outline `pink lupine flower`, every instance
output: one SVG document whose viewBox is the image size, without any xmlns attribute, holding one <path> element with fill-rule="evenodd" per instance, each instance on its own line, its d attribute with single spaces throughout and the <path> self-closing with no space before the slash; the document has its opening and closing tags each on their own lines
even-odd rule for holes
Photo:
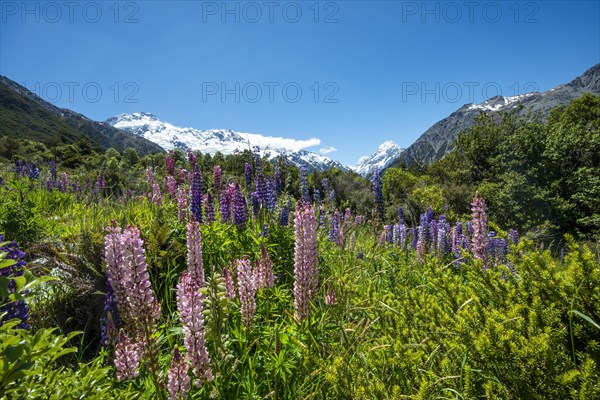
<svg viewBox="0 0 600 400">
<path fill-rule="evenodd" d="M 238 290 L 240 299 L 242 318 L 243 323 L 246 328 L 250 328 L 256 307 L 255 300 L 256 286 L 255 288 L 253 273 L 250 262 L 246 255 L 242 259 L 237 261 Z"/>
<path fill-rule="evenodd" d="M 202 295 L 193 277 L 185 270 L 180 278 L 177 288 L 177 305 L 183 327 L 184 342 L 186 349 L 186 358 L 190 362 L 194 376 L 198 378 L 194 383 L 197 387 L 206 381 L 212 380 L 213 376 L 210 369 L 210 358 L 205 343 L 205 332 L 203 310 Z"/>
<path fill-rule="evenodd" d="M 193 218 L 192 221 L 188 223 L 187 228 L 187 271 L 193 278 L 198 287 L 204 287 L 205 283 L 204 270 L 202 256 L 202 241 L 199 222 Z"/>
<path fill-rule="evenodd" d="M 176 346 L 175 348 L 170 368 L 168 372 L 168 382 L 167 386 L 170 400 L 187 399 L 187 395 L 190 390 L 190 378 L 188 374 L 188 370 L 189 368 L 185 360 Z"/>
<path fill-rule="evenodd" d="M 152 192 L 151 196 L 152 202 L 153 202 L 158 206 L 162 205 L 163 197 L 160 188 L 160 186 L 156 183 L 152 185 Z"/>
<path fill-rule="evenodd" d="M 167 191 L 169 194 L 171 198 L 175 199 L 177 196 L 177 184 L 175 178 L 171 175 L 170 175 L 166 177 L 166 184 L 165 184 Z"/>
<path fill-rule="evenodd" d="M 485 202 L 482 196 L 478 192 L 472 202 L 472 222 L 473 226 L 472 249 L 474 257 L 482 260 L 484 268 L 487 268 L 488 260 L 488 244 L 489 239 L 488 228 L 488 222 Z"/>
<path fill-rule="evenodd" d="M 145 171 L 148 187 L 152 187 L 153 181 L 153 169 L 150 167 L 145 170 Z"/>
<path fill-rule="evenodd" d="M 297 206 L 294 219 L 295 231 L 295 243 L 294 274 L 295 278 L 294 287 L 294 301 L 296 318 L 301 321 L 308 316 L 310 309 L 309 299 L 313 297 L 316 293 L 318 286 L 317 248 L 316 229 L 316 219 L 314 211 L 310 203 L 302 203 Z"/>
<path fill-rule="evenodd" d="M 224 267 L 223 270 L 223 278 L 226 290 L 226 296 L 230 299 L 235 299 L 237 295 L 235 287 L 235 283 L 231 273 L 228 267 Z"/>
<path fill-rule="evenodd" d="M 127 331 L 134 338 L 148 337 L 147 333 L 155 332 L 157 322 L 160 317 L 160 306 L 153 292 L 149 278 L 149 274 L 147 270 L 145 253 L 138 228 L 130 227 L 121 233 L 121 229 L 113 226 L 105 238 L 105 254 L 108 280 L 113 289 L 118 310 Z"/>
<path fill-rule="evenodd" d="M 116 371 L 116 376 L 118 380 L 122 380 L 134 378 L 139 375 L 139 370 L 138 370 L 142 356 L 142 350 L 139 344 L 131 341 L 125 332 L 121 331 L 119 335 L 119 340 L 115 347 L 115 360 L 114 360 Z"/>
<path fill-rule="evenodd" d="M 186 182 L 187 174 L 187 170 L 182 168 L 180 169 L 178 169 L 177 180 L 178 185 L 181 185 L 185 183 Z"/>
<path fill-rule="evenodd" d="M 187 210 L 187 191 L 183 188 L 179 188 L 177 196 L 178 214 L 178 220 L 179 222 L 183 222 L 186 218 Z"/>
</svg>

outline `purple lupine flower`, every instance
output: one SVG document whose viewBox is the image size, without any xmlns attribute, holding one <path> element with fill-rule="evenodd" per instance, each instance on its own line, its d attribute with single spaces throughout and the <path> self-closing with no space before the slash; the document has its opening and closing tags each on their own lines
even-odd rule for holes
<svg viewBox="0 0 600 400">
<path fill-rule="evenodd" d="M 474 234 L 474 230 L 473 223 L 472 221 L 467 221 L 465 224 L 467 232 L 468 235 L 471 236 Z"/>
<path fill-rule="evenodd" d="M 356 227 L 360 225 L 363 222 L 364 218 L 362 215 L 357 215 L 354 220 L 354 226 Z"/>
<path fill-rule="evenodd" d="M 496 239 L 495 240 L 494 247 L 495 247 L 494 251 L 497 263 L 502 263 L 506 261 L 506 257 L 508 253 L 508 244 L 505 238 L 498 238 Z"/>
<path fill-rule="evenodd" d="M 245 163 L 244 167 L 245 179 L 246 187 L 248 190 L 251 186 L 252 182 L 252 165 L 249 163 Z"/>
<path fill-rule="evenodd" d="M 245 200 L 240 185 L 236 183 L 232 198 L 233 214 L 233 223 L 239 227 L 245 227 L 248 220 L 248 212 Z"/>
<path fill-rule="evenodd" d="M 105 162 L 103 162 L 101 166 L 100 173 L 97 182 L 98 187 L 101 192 L 104 190 L 105 186 L 104 174 L 105 172 Z M 64 189 L 66 192 L 67 188 L 66 185 Z"/>
<path fill-rule="evenodd" d="M 143 351 L 142 347 L 138 342 L 132 341 L 124 331 L 120 331 L 118 339 L 115 348 L 115 357 L 114 362 L 116 370 L 116 376 L 118 380 L 123 381 L 121 380 L 136 378 L 139 374 L 139 367 L 142 357 Z"/>
<path fill-rule="evenodd" d="M 428 228 L 427 214 L 423 213 L 420 217 L 420 223 L 418 229 L 418 240 L 421 244 L 420 250 L 424 251 L 425 249 L 425 245 L 427 241 L 427 226 Z"/>
<path fill-rule="evenodd" d="M 133 338 L 144 337 L 145 333 L 155 331 L 157 322 L 160 317 L 160 306 L 152 289 L 146 264 L 146 259 L 142 241 L 139 236 L 139 230 L 134 227 L 129 227 L 122 232 L 119 227 L 110 227 L 105 238 L 105 253 L 107 278 L 114 291 L 115 300 L 119 314 L 127 331 Z"/>
<path fill-rule="evenodd" d="M 250 328 L 256 308 L 255 298 L 256 288 L 252 268 L 247 256 L 243 256 L 243 259 L 237 261 L 237 267 L 238 289 L 241 307 L 242 319 L 244 326 L 248 329 Z"/>
<path fill-rule="evenodd" d="M 284 204 L 281 208 L 279 216 L 279 222 L 280 226 L 288 226 L 289 222 L 289 215 L 291 208 L 288 201 L 288 204 Z"/>
<path fill-rule="evenodd" d="M 15 178 L 18 178 L 23 170 L 24 166 L 24 161 L 22 160 L 18 160 L 15 162 L 15 166 L 13 167 L 13 171 L 15 175 Z"/>
<path fill-rule="evenodd" d="M 454 253 L 458 253 L 460 247 L 463 247 L 463 241 L 464 239 L 462 233 L 462 223 L 460 222 L 456 222 L 456 226 L 455 227 L 452 231 L 452 238 L 451 251 Z"/>
<path fill-rule="evenodd" d="M 167 189 L 167 191 L 172 199 L 175 199 L 177 196 L 177 184 L 175 178 L 171 175 L 166 176 L 166 181 L 165 185 Z"/>
<path fill-rule="evenodd" d="M 226 291 L 226 296 L 230 299 L 235 299 L 237 294 L 235 287 L 235 284 L 234 279 L 231 272 L 230 271 L 229 267 L 224 267 L 222 273 Z"/>
<path fill-rule="evenodd" d="M 175 161 L 172 157 L 174 153 L 171 149 L 165 158 L 165 161 L 166 171 L 168 175 L 174 175 L 175 171 Z"/>
<path fill-rule="evenodd" d="M 162 206 L 163 197 L 160 188 L 160 186 L 156 183 L 152 185 L 152 194 L 151 198 L 153 203 L 154 203 L 158 206 Z"/>
<path fill-rule="evenodd" d="M 56 162 L 52 160 L 52 161 L 49 162 L 51 177 L 52 182 L 56 182 L 57 180 L 57 167 Z"/>
<path fill-rule="evenodd" d="M 35 163 L 34 163 L 30 165 L 28 173 L 28 177 L 31 179 L 38 179 L 40 174 L 40 170 Z"/>
<path fill-rule="evenodd" d="M 412 239 L 411 246 L 412 249 L 416 249 L 417 247 L 419 237 L 418 232 L 420 231 L 416 228 L 415 227 L 411 228 L 411 235 Z"/>
<path fill-rule="evenodd" d="M 117 338 L 118 330 L 122 325 L 115 299 L 114 292 L 107 278 L 106 287 L 103 322 L 101 329 L 101 340 L 100 344 L 103 346 L 107 346 L 115 342 Z"/>
<path fill-rule="evenodd" d="M 69 178 L 67 173 L 66 172 L 62 172 L 60 175 L 60 178 L 59 191 L 63 192 L 67 190 L 68 186 Z"/>
<path fill-rule="evenodd" d="M 386 242 L 390 244 L 393 244 L 393 225 L 386 225 Z"/>
<path fill-rule="evenodd" d="M 518 231 L 511 229 L 508 233 L 508 237 L 510 241 L 511 242 L 516 245 L 517 244 L 519 243 L 519 235 Z"/>
<path fill-rule="evenodd" d="M 187 177 L 187 170 L 182 168 L 183 169 L 178 169 L 177 180 L 178 185 L 185 184 Z"/>
<path fill-rule="evenodd" d="M 265 203 L 267 210 L 271 212 L 275 209 L 276 205 L 276 196 L 275 189 L 273 181 L 270 179 L 266 181 L 266 196 Z"/>
<path fill-rule="evenodd" d="M 275 166 L 275 169 L 273 177 L 273 182 L 275 194 L 277 196 L 282 191 L 281 182 L 281 170 L 279 166 Z"/>
<path fill-rule="evenodd" d="M 222 170 L 220 166 L 221 165 L 215 165 L 213 168 L 213 177 L 214 193 L 218 194 L 221 190 L 221 186 Z"/>
<path fill-rule="evenodd" d="M 430 251 L 433 251 L 437 244 L 438 228 L 438 223 L 435 219 L 430 221 L 429 222 L 427 228 L 429 239 L 430 247 Z"/>
<path fill-rule="evenodd" d="M 169 394 L 169 400 L 187 399 L 187 395 L 190 390 L 190 378 L 188 374 L 189 367 L 177 347 L 175 347 L 171 364 L 171 366 L 167 374 L 168 376 L 168 382 L 167 387 Z"/>
<path fill-rule="evenodd" d="M 259 199 L 261 204 L 265 204 L 267 195 L 266 194 L 266 181 L 263 173 L 261 172 L 260 172 L 256 174 L 255 185 L 256 192 L 258 193 Z"/>
<path fill-rule="evenodd" d="M 338 210 L 336 209 L 334 213 L 334 214 L 330 220 L 330 227 L 328 236 L 328 240 L 332 242 L 335 242 L 338 236 L 340 227 L 340 214 Z"/>
<path fill-rule="evenodd" d="M 187 271 L 190 276 L 198 287 L 201 288 L 205 286 L 205 282 L 204 269 L 202 255 L 202 239 L 200 229 L 200 222 L 193 220 L 187 224 Z"/>
<path fill-rule="evenodd" d="M 328 218 L 325 209 L 325 207 L 322 203 L 319 208 L 319 222 L 318 227 L 324 226 L 327 224 Z"/>
<path fill-rule="evenodd" d="M 253 191 L 250 196 L 251 197 L 252 211 L 252 216 L 257 217 L 260 211 L 260 197 L 258 192 L 254 191 Z"/>
<path fill-rule="evenodd" d="M 152 187 L 154 179 L 153 167 L 149 167 L 145 170 L 146 178 L 146 179 L 148 187 Z"/>
<path fill-rule="evenodd" d="M 231 218 L 231 202 L 235 188 L 234 184 L 230 183 L 227 188 L 224 188 L 222 193 L 220 197 L 220 209 L 221 219 L 223 223 L 229 222 Z"/>
<path fill-rule="evenodd" d="M 327 291 L 325 297 L 325 304 L 328 305 L 335 305 L 337 302 L 335 293 L 332 287 L 330 286 Z"/>
<path fill-rule="evenodd" d="M 442 214 L 439 218 L 437 225 L 437 253 L 439 257 L 443 257 L 447 254 L 449 250 L 448 245 L 448 233 L 449 225 L 445 222 L 445 218 Z"/>
<path fill-rule="evenodd" d="M 0 248 L 0 252 L 7 253 L 5 258 L 16 262 L 9 266 L 0 269 L 0 276 L 5 277 L 11 276 L 18 277 L 23 275 L 26 264 L 24 252 L 20 250 L 17 242 L 9 242 Z M 0 321 L 0 326 L 5 321 L 16 318 L 22 321 L 15 327 L 23 329 L 29 329 L 29 324 L 27 323 L 28 315 L 28 308 L 24 300 L 17 300 L 9 303 L 0 305 L 0 314 L 6 313 Z M 9 295 L 15 292 L 17 288 L 14 280 L 9 280 L 8 285 L 8 289 Z M 0 234 L 0 243 L 4 241 L 4 236 Z M 5 299 L 0 298 L 0 304 L 4 302 Z"/>
<path fill-rule="evenodd" d="M 200 171 L 197 165 L 196 165 L 193 172 L 191 185 L 190 190 L 190 212 L 198 222 L 202 223 L 202 176 Z"/>
<path fill-rule="evenodd" d="M 322 184 L 324 191 L 324 193 L 328 193 L 329 191 L 329 182 L 327 178 L 323 178 L 322 180 Z"/>
<path fill-rule="evenodd" d="M 178 220 L 179 222 L 183 222 L 186 218 L 187 208 L 187 193 L 185 189 L 184 188 L 180 188 L 179 187 L 177 196 L 178 214 Z"/>
<path fill-rule="evenodd" d="M 395 247 L 400 245 L 400 224 L 395 224 L 393 225 L 392 226 L 392 235 L 393 239 L 392 241 Z"/>
<path fill-rule="evenodd" d="M 472 249 L 474 257 L 482 260 L 484 269 L 487 267 L 488 257 L 488 222 L 485 202 L 479 193 L 477 193 L 472 203 L 472 220 L 473 228 Z"/>
<path fill-rule="evenodd" d="M 205 197 L 204 205 L 205 211 L 205 221 L 208 225 L 209 224 L 215 221 L 215 215 L 214 204 L 213 195 L 209 192 Z"/>
<path fill-rule="evenodd" d="M 301 191 L 302 201 L 306 203 L 310 202 L 310 197 L 308 183 L 308 174 L 307 169 L 305 166 L 301 166 L 300 169 L 300 187 Z"/>
<path fill-rule="evenodd" d="M 309 315 L 310 309 L 309 299 L 315 296 L 318 288 L 317 242 L 316 231 L 316 219 L 314 211 L 310 203 L 300 203 L 296 208 L 294 221 L 295 235 L 294 274 L 295 279 L 294 286 L 294 295 L 295 315 L 298 321 L 300 322 Z"/>
<path fill-rule="evenodd" d="M 187 152 L 188 156 L 188 159 L 190 167 L 191 170 L 194 171 L 196 166 L 197 166 L 197 160 L 196 156 L 191 148 L 188 148 Z"/>
<path fill-rule="evenodd" d="M 382 188 L 382 181 L 381 174 L 378 168 L 373 172 L 372 184 L 373 196 L 375 201 L 376 207 L 377 212 L 380 219 L 384 219 L 384 208 Z"/>
<path fill-rule="evenodd" d="M 197 379 L 194 383 L 197 387 L 206 381 L 211 381 L 213 378 L 210 368 L 210 358 L 205 343 L 205 333 L 203 309 L 203 296 L 200 291 L 200 287 L 196 283 L 195 279 L 185 270 L 179 280 L 177 287 L 177 306 L 183 327 L 182 328 L 186 350 L 186 358 L 190 362 L 193 374 Z"/>
<path fill-rule="evenodd" d="M 427 223 L 428 223 L 434 220 L 435 218 L 433 209 L 430 207 L 429 206 L 426 212 Z"/>
</svg>

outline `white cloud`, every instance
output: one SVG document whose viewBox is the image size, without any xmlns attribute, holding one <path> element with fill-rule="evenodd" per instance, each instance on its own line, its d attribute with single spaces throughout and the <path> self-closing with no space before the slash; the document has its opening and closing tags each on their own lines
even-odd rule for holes
<svg viewBox="0 0 600 400">
<path fill-rule="evenodd" d="M 319 149 L 319 152 L 323 154 L 327 154 L 338 151 L 337 150 L 338 149 L 332 146 L 328 147 Z"/>
<path fill-rule="evenodd" d="M 241 135 L 249 140 L 252 146 L 257 145 L 264 149 L 265 148 L 279 148 L 293 151 L 297 151 L 311 147 L 321 145 L 321 140 L 317 138 L 312 138 L 305 140 L 298 140 L 289 138 L 275 137 L 263 136 L 258 134 L 244 133 Z"/>
</svg>

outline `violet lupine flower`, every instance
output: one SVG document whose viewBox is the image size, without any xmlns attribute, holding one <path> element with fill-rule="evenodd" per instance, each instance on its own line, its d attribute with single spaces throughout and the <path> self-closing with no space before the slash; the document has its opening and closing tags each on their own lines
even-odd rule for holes
<svg viewBox="0 0 600 400">
<path fill-rule="evenodd" d="M 230 299 L 235 299 L 237 294 L 235 287 L 235 284 L 234 279 L 231 272 L 230 271 L 229 267 L 224 267 L 222 273 L 226 291 L 226 296 Z"/>
<path fill-rule="evenodd" d="M 154 178 L 153 175 L 153 169 L 152 167 L 148 167 L 145 171 L 147 184 L 148 184 L 148 187 L 152 187 Z"/>
<path fill-rule="evenodd" d="M 205 197 L 204 205 L 205 211 L 205 221 L 208 225 L 209 224 L 215 221 L 215 217 L 214 202 L 213 197 L 211 193 L 208 193 Z"/>
<path fill-rule="evenodd" d="M 163 197 L 160 188 L 160 186 L 156 183 L 152 185 L 152 200 L 157 206 L 161 206 L 162 205 Z"/>
<path fill-rule="evenodd" d="M 138 369 L 142 358 L 143 350 L 139 343 L 131 340 L 125 332 L 121 331 L 115 347 L 115 357 L 114 362 L 116 370 L 116 378 L 121 381 L 127 379 L 131 379 L 136 377 L 140 374 Z"/>
<path fill-rule="evenodd" d="M 337 302 L 335 293 L 332 287 L 329 287 L 326 293 L 325 298 L 325 304 L 328 305 L 335 305 Z"/>
<path fill-rule="evenodd" d="M 122 231 L 117 227 L 110 227 L 105 238 L 105 248 L 106 270 L 108 281 L 113 289 L 117 308 L 126 330 L 135 339 L 144 339 L 145 333 L 155 331 L 157 322 L 160 317 L 160 306 L 152 290 L 146 263 L 145 253 L 138 228 L 130 227 Z"/>
<path fill-rule="evenodd" d="M 250 188 L 252 183 L 252 165 L 249 163 L 245 163 L 244 167 L 245 177 L 246 188 Z"/>
<path fill-rule="evenodd" d="M 197 165 L 194 168 L 190 190 L 190 212 L 198 222 L 202 223 L 202 176 L 200 171 Z"/>
<path fill-rule="evenodd" d="M 416 249 L 419 239 L 419 230 L 416 230 L 418 229 L 414 227 L 412 228 L 411 229 L 411 234 L 412 240 L 411 245 L 412 249 Z"/>
<path fill-rule="evenodd" d="M 307 169 L 305 166 L 301 166 L 300 169 L 300 177 L 299 175 L 300 183 L 300 187 L 301 191 L 302 201 L 306 203 L 310 202 L 310 197 L 308 183 L 308 174 Z"/>
<path fill-rule="evenodd" d="M 437 228 L 437 250 L 438 256 L 443 257 L 448 253 L 448 226 L 445 221 L 445 217 L 443 215 L 439 217 Z"/>
<path fill-rule="evenodd" d="M 229 222 L 231 218 L 231 202 L 235 189 L 235 185 L 230 183 L 227 188 L 224 188 L 222 193 L 220 197 L 220 209 L 221 219 L 223 223 Z"/>
<path fill-rule="evenodd" d="M 482 260 L 484 269 L 487 267 L 488 259 L 488 222 L 485 202 L 482 196 L 477 192 L 472 204 L 472 220 L 473 228 L 472 249 L 474 257 Z"/>
<path fill-rule="evenodd" d="M 101 192 L 104 190 L 105 186 L 104 174 L 105 172 L 105 162 L 103 162 L 101 166 L 100 173 L 97 181 L 98 187 Z M 67 188 L 66 185 L 64 189 L 66 192 Z"/>
<path fill-rule="evenodd" d="M 494 243 L 495 247 L 495 254 L 497 263 L 502 263 L 506 261 L 506 257 L 508 253 L 508 244 L 505 238 L 497 238 Z"/>
<path fill-rule="evenodd" d="M 437 244 L 438 228 L 438 223 L 435 219 L 430 221 L 429 222 L 427 228 L 429 239 L 430 247 L 430 251 L 434 251 L 433 250 Z"/>
<path fill-rule="evenodd" d="M 271 212 L 275 209 L 276 205 L 276 196 L 275 189 L 273 181 L 270 179 L 266 181 L 266 196 L 265 203 L 267 210 Z"/>
<path fill-rule="evenodd" d="M 232 198 L 233 214 L 233 223 L 239 227 L 245 227 L 248 220 L 248 212 L 245 200 L 240 185 L 236 183 Z"/>
<path fill-rule="evenodd" d="M 34 162 L 30 167 L 28 173 L 28 177 L 31 179 L 38 179 L 40 174 L 40 170 Z"/>
<path fill-rule="evenodd" d="M 177 184 L 175 178 L 171 175 L 166 176 L 166 181 L 165 185 L 167 189 L 167 191 L 172 199 L 175 199 L 177 196 Z"/>
<path fill-rule="evenodd" d="M 175 161 L 172 157 L 174 153 L 175 152 L 171 149 L 165 158 L 165 161 L 166 171 L 168 175 L 174 175 L 175 171 Z"/>
<path fill-rule="evenodd" d="M 295 237 L 294 274 L 295 279 L 294 286 L 294 295 L 295 315 L 298 321 L 300 322 L 309 315 L 310 309 L 309 299 L 315 296 L 318 288 L 317 242 L 316 231 L 316 219 L 314 211 L 310 203 L 299 203 L 296 208 L 294 221 Z"/>
<path fill-rule="evenodd" d="M 108 346 L 116 341 L 118 330 L 122 325 L 115 299 L 114 292 L 107 278 L 106 287 L 103 322 L 101 329 L 101 340 L 100 344 L 103 346 Z"/>
<path fill-rule="evenodd" d="M 334 213 L 334 214 L 330 220 L 330 227 L 328 236 L 328 240 L 332 242 L 335 242 L 338 236 L 340 227 L 340 214 L 338 210 L 336 209 Z"/>
<path fill-rule="evenodd" d="M 182 324 L 182 329 L 184 337 L 184 344 L 186 348 L 186 358 L 190 362 L 193 374 L 198 379 L 193 383 L 198 386 L 207 381 L 213 380 L 213 376 L 210 369 L 210 358 L 205 343 L 205 333 L 202 296 L 200 288 L 196 283 L 194 278 L 185 270 L 179 280 L 177 287 L 177 306 Z"/>
<path fill-rule="evenodd" d="M 279 218 L 279 222 L 280 226 L 288 226 L 289 222 L 289 215 L 291 207 L 290 208 L 289 203 L 282 206 L 280 212 Z"/>
<path fill-rule="evenodd" d="M 205 286 L 205 282 L 204 269 L 202 255 L 202 239 L 200 229 L 200 222 L 193 220 L 187 224 L 187 271 L 190 276 L 198 287 L 201 288 Z"/>
<path fill-rule="evenodd" d="M 421 250 L 424 250 L 425 243 L 427 242 L 427 229 L 428 225 L 427 216 L 425 213 L 420 215 L 420 223 L 418 229 L 418 240 L 421 244 Z"/>
<path fill-rule="evenodd" d="M 24 164 L 23 160 L 18 160 L 15 162 L 15 166 L 13 167 L 13 171 L 15 175 L 15 178 L 18 178 L 23 170 L 24 166 Z"/>
<path fill-rule="evenodd" d="M 462 223 L 460 222 L 456 222 L 456 226 L 455 227 L 452 231 L 452 235 L 451 250 L 454 254 L 459 253 L 459 248 L 464 246 L 463 245 L 463 241 L 464 239 L 462 233 Z"/>
<path fill-rule="evenodd" d="M 221 186 L 222 170 L 220 166 L 216 164 L 213 168 L 213 177 L 214 193 L 218 194 L 221 190 Z"/>
<path fill-rule="evenodd" d="M 354 226 L 356 227 L 360 225 L 363 221 L 363 216 L 361 215 L 357 215 L 354 220 Z"/>
<path fill-rule="evenodd" d="M 192 171 L 196 169 L 195 168 L 197 164 L 197 160 L 196 156 L 191 148 L 188 148 L 187 153 L 188 151 L 188 159 L 190 167 L 190 168 Z"/>
<path fill-rule="evenodd" d="M 256 289 L 254 280 L 254 276 L 250 262 L 246 255 L 242 259 L 237 261 L 237 267 L 238 289 L 241 307 L 242 321 L 244 325 L 247 329 L 250 328 L 254 314 L 256 309 L 255 298 Z"/>
<path fill-rule="evenodd" d="M 519 243 L 519 235 L 518 231 L 511 229 L 508 233 L 508 239 L 515 245 Z"/>
<path fill-rule="evenodd" d="M 190 378 L 188 374 L 189 368 L 184 358 L 177 347 L 175 347 L 171 364 L 171 366 L 167 374 L 168 376 L 168 382 L 167 387 L 169 394 L 169 400 L 187 399 L 187 395 L 190 390 Z"/>
<path fill-rule="evenodd" d="M 430 207 L 429 206 L 426 212 L 427 221 L 428 223 L 434 220 L 435 218 L 433 209 Z"/>
<path fill-rule="evenodd" d="M 379 169 L 375 169 L 372 180 L 372 189 L 378 215 L 381 220 L 384 216 L 384 209 L 382 187 L 382 180 L 381 175 Z"/>
<path fill-rule="evenodd" d="M 275 194 L 276 196 L 281 193 L 282 189 L 281 184 L 281 170 L 279 166 L 275 166 L 275 169 L 273 177 L 273 182 Z"/>
<path fill-rule="evenodd" d="M 325 208 L 323 204 L 321 204 L 319 208 L 319 220 L 318 227 L 324 226 L 327 224 L 328 220 L 328 218 L 326 214 Z"/>
<path fill-rule="evenodd" d="M 252 213 L 253 217 L 257 217 L 260 212 L 260 197 L 258 193 L 259 192 L 253 191 L 250 196 L 251 198 L 252 209 Z"/>
<path fill-rule="evenodd" d="M 184 184 L 186 182 L 187 176 L 187 170 L 185 169 L 178 169 L 177 180 L 178 185 Z"/>
<path fill-rule="evenodd" d="M 20 250 L 17 242 L 9 242 L 0 248 L 0 252 L 7 253 L 5 259 L 15 260 L 14 264 L 0 269 L 0 276 L 5 277 L 9 276 L 18 277 L 23 275 L 26 264 L 25 259 L 25 253 Z M 5 299 L 0 298 L 0 314 L 7 312 L 0 321 L 0 326 L 5 321 L 16 318 L 22 321 L 15 327 L 23 329 L 30 328 L 27 322 L 28 316 L 28 308 L 24 300 L 18 300 L 7 304 L 3 304 Z M 16 289 L 16 284 L 14 280 L 9 280 L 8 285 L 8 290 L 9 294 L 15 293 Z M 0 243 L 4 241 L 4 236 L 0 234 Z"/>
<path fill-rule="evenodd" d="M 385 229 L 386 231 L 386 242 L 390 244 L 393 244 L 393 225 L 386 225 Z"/>
<path fill-rule="evenodd" d="M 392 226 L 392 235 L 393 239 L 392 241 L 394 246 L 399 246 L 400 244 L 400 224 L 395 224 L 393 225 Z"/>
<path fill-rule="evenodd" d="M 264 174 L 260 172 L 256 174 L 255 185 L 255 189 L 258 194 L 260 201 L 261 205 L 266 203 L 266 182 Z"/>
<path fill-rule="evenodd" d="M 177 196 L 178 214 L 178 220 L 179 222 L 183 222 L 186 218 L 187 206 L 187 194 L 185 189 L 184 188 L 180 188 L 179 187 Z"/>
</svg>

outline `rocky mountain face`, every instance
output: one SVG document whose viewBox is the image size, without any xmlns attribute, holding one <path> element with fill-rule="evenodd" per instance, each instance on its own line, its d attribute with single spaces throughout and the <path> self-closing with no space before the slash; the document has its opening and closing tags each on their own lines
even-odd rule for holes
<svg viewBox="0 0 600 400">
<path fill-rule="evenodd" d="M 333 168 L 348 170 L 342 164 L 327 157 L 304 149 L 308 143 L 304 141 L 284 138 L 269 137 L 256 134 L 217 129 L 207 130 L 179 127 L 159 119 L 151 113 L 140 112 L 129 114 L 121 114 L 106 120 L 107 124 L 151 141 L 168 150 L 178 148 L 184 150 L 189 148 L 213 155 L 218 151 L 224 155 L 238 154 L 246 150 L 252 151 L 254 146 L 259 146 L 261 150 L 261 155 L 272 161 L 283 155 L 290 162 L 299 167 L 304 166 L 310 171 L 314 170 L 321 171 Z"/>
<path fill-rule="evenodd" d="M 392 141 L 386 141 L 378 147 L 378 148 L 372 155 L 361 157 L 355 166 L 350 169 L 365 177 L 372 174 L 377 169 L 382 170 L 390 166 L 401 154 L 405 150 Z"/>
<path fill-rule="evenodd" d="M 152 153 L 165 152 L 161 147 L 141 137 L 123 131 L 101 122 L 97 122 L 71 110 L 57 107 L 41 98 L 26 88 L 3 76 L 0 76 L 0 135 L 14 136 L 44 142 L 55 140 L 64 143 L 71 143 L 80 140 L 87 140 L 95 147 L 105 150 L 112 147 L 120 151 L 129 147 L 134 148 L 141 156 Z"/>
<path fill-rule="evenodd" d="M 428 164 L 441 158 L 452 149 L 453 143 L 459 133 L 475 125 L 475 119 L 481 112 L 496 114 L 518 108 L 517 115 L 523 116 L 529 113 L 535 114 L 539 113 L 544 121 L 551 109 L 557 106 L 566 104 L 587 92 L 600 95 L 600 64 L 597 64 L 579 77 L 568 83 L 560 85 L 546 92 L 534 92 L 512 97 L 495 96 L 479 104 L 466 104 L 447 117 L 437 122 L 425 132 L 390 165 L 398 165 L 402 163 L 409 165 L 416 162 Z"/>
</svg>

